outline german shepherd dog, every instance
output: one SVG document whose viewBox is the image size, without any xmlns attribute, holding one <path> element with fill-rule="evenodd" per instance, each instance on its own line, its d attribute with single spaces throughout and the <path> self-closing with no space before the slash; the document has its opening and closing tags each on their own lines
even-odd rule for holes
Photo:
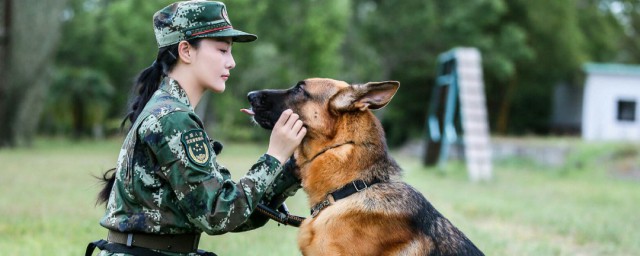
<svg viewBox="0 0 640 256">
<path fill-rule="evenodd" d="M 481 251 L 459 230 L 432 206 L 421 193 L 401 180 L 401 169 L 388 153 L 384 132 L 380 123 L 371 111 L 386 106 L 399 88 L 399 82 L 391 81 L 351 85 L 345 82 L 329 79 L 314 78 L 305 80 L 286 90 L 265 90 L 250 92 L 248 96 L 252 109 L 242 111 L 252 115 L 255 122 L 264 128 L 271 129 L 284 110 L 291 109 L 300 116 L 307 129 L 307 135 L 293 154 L 304 191 L 308 194 L 312 215 L 301 224 L 298 237 L 298 245 L 303 255 L 484 255 Z"/>
</svg>

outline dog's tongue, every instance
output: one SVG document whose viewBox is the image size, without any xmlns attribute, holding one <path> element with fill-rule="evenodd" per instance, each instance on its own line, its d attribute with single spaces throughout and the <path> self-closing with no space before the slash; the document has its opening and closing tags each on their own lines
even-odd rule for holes
<svg viewBox="0 0 640 256">
<path fill-rule="evenodd" d="M 250 109 L 246 109 L 242 108 L 244 109 L 239 110 L 244 113 L 252 116 L 256 114 Z"/>
</svg>

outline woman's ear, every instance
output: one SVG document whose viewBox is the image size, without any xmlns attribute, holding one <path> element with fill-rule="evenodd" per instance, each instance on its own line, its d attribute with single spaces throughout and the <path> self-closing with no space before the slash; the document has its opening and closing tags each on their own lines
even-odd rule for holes
<svg viewBox="0 0 640 256">
<path fill-rule="evenodd" d="M 181 41 L 178 45 L 178 54 L 179 54 L 178 58 L 183 62 L 188 64 L 191 63 L 191 52 L 192 48 L 190 44 L 186 41 Z"/>
</svg>

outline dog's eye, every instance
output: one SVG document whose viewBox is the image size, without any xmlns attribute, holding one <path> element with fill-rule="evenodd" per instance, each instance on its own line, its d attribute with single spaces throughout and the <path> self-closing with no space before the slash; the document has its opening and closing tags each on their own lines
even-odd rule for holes
<svg viewBox="0 0 640 256">
<path fill-rule="evenodd" d="M 309 93 L 305 90 L 304 89 L 304 84 L 297 84 L 293 89 L 293 93 L 296 94 L 302 94 L 304 97 L 309 98 L 311 97 Z"/>
<path fill-rule="evenodd" d="M 297 94 L 298 93 L 300 93 L 304 91 L 301 85 L 302 84 L 297 84 L 293 89 L 292 91 Z"/>
</svg>

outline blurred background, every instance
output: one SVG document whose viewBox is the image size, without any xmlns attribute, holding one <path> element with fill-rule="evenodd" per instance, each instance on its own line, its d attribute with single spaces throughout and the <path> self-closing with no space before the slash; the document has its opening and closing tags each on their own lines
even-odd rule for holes
<svg viewBox="0 0 640 256">
<path fill-rule="evenodd" d="M 579 134 L 580 127 L 554 122 L 554 91 L 559 88 L 583 88 L 585 75 L 583 67 L 588 62 L 640 64 L 640 41 L 636 38 L 640 27 L 640 2 L 633 0 L 578 0 L 544 1 L 507 0 L 449 1 L 424 0 L 388 1 L 353 0 L 301 1 L 261 1 L 235 0 L 226 2 L 234 26 L 259 35 L 259 40 L 252 44 L 237 44 L 233 49 L 237 64 L 224 94 L 214 96 L 199 106 L 201 115 L 218 138 L 245 140 L 256 139 L 252 128 L 237 111 L 246 105 L 246 92 L 267 87 L 286 88 L 307 77 L 330 77 L 356 83 L 383 80 L 398 80 L 403 84 L 394 101 L 380 116 L 385 127 L 389 143 L 395 147 L 423 134 L 429 96 L 435 80 L 437 55 L 454 47 L 477 47 L 481 52 L 491 133 L 498 135 L 520 135 Z M 0 9 L 0 78 L 0 146 L 28 145 L 36 135 L 59 136 L 71 138 L 102 138 L 119 134 L 119 126 L 125 112 L 133 80 L 138 73 L 153 62 L 157 49 L 151 23 L 153 12 L 172 1 L 108 0 L 3 0 Z"/>
<path fill-rule="evenodd" d="M 402 86 L 391 103 L 377 114 L 385 129 L 389 147 L 409 165 L 408 178 L 435 180 L 439 183 L 413 183 L 428 194 L 468 230 L 495 255 L 638 255 L 640 238 L 638 213 L 640 169 L 640 155 L 636 140 L 640 140 L 636 101 L 640 99 L 640 0 L 413 0 L 393 1 L 371 0 L 230 0 L 225 2 L 234 27 L 260 36 L 255 43 L 234 45 L 233 53 L 237 64 L 223 94 L 208 94 L 196 109 L 205 123 L 210 136 L 229 145 L 264 145 L 269 134 L 260 130 L 238 111 L 247 106 L 246 93 L 262 88 L 287 88 L 308 77 L 330 77 L 354 83 L 387 80 L 399 80 Z M 120 128 L 136 74 L 153 63 L 157 51 L 151 19 L 154 12 L 174 1 L 163 0 L 0 0 L 0 175 L 0 216 L 13 216 L 0 222 L 0 237 L 24 237 L 21 241 L 41 249 L 27 252 L 0 241 L 0 247 L 15 253 L 34 255 L 46 252 L 48 248 L 25 236 L 37 229 L 52 229 L 50 237 L 58 237 L 60 227 L 43 225 L 14 227 L 15 223 L 29 222 L 26 218 L 44 218 L 51 210 L 46 202 L 38 201 L 39 209 L 29 205 L 14 208 L 16 195 L 39 194 L 29 189 L 43 184 L 29 175 L 44 175 L 65 184 L 82 172 L 83 207 L 89 208 L 99 185 L 87 173 L 97 175 L 114 165 L 123 134 Z M 438 55 L 456 47 L 474 47 L 480 50 L 490 133 L 495 146 L 496 175 L 490 186 L 469 183 L 464 177 L 464 166 L 452 164 L 443 172 L 421 166 L 419 156 L 425 133 L 425 122 L 436 77 Z M 624 75 L 639 88 L 619 91 L 612 104 L 612 121 L 621 121 L 625 130 L 610 136 L 585 136 L 584 108 L 600 109 L 598 92 L 588 107 L 587 83 L 591 74 L 604 74 L 604 88 L 615 86 L 606 77 Z M 75 236 L 76 247 L 103 234 L 97 223 L 102 211 L 99 207 L 83 215 L 82 236 Z M 571 214 L 555 219 L 559 211 L 580 214 L 605 209 L 591 217 L 577 218 Z M 481 196 L 483 200 L 468 205 L 463 192 Z M 535 208 L 540 214 L 527 214 L 514 220 L 509 218 Z M 503 239 L 485 240 L 500 231 Z M 306 212 L 303 192 L 299 209 Z M 57 173 L 42 170 L 53 166 L 61 171 Z M 247 168 L 238 165 L 237 179 Z M 478 221 L 488 214 L 493 221 Z M 510 238 L 521 242 L 512 248 Z M 63 197 L 49 202 L 67 202 Z M 597 222 L 593 229 L 581 228 Z M 572 199 L 576 206 L 566 209 Z M 507 200 L 499 199 L 506 195 L 514 196 Z M 591 199 L 606 206 L 591 204 Z M 50 193 L 62 191 L 57 186 Z M 535 205 L 519 201 L 524 198 Z M 60 226 L 74 225 L 63 221 Z M 536 184 L 530 191 L 524 187 Z"/>
</svg>

